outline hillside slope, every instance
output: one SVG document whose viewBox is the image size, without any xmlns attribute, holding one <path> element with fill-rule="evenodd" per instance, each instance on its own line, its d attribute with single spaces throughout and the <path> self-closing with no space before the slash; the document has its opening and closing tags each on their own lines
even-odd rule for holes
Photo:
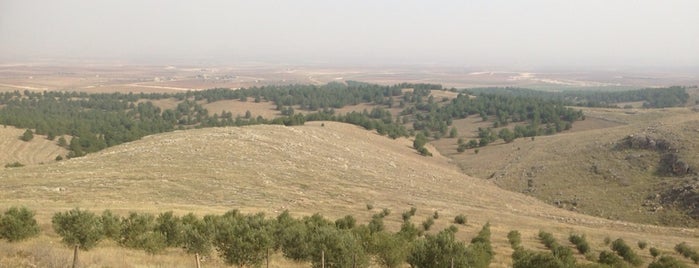
<svg viewBox="0 0 699 268">
<path fill-rule="evenodd" d="M 26 165 L 54 162 L 57 156 L 65 157 L 68 152 L 66 149 L 57 145 L 56 141 L 47 140 L 45 136 L 35 135 L 33 139 L 28 142 L 23 141 L 19 139 L 26 130 L 12 127 L 4 127 L 0 129 L 0 158 L 0 166 L 17 162 Z"/>
<path fill-rule="evenodd" d="M 480 149 L 478 155 L 471 152 L 457 153 L 455 140 L 443 140 L 435 143 L 442 153 L 452 158 L 468 174 L 485 179 L 506 189 L 534 196 L 550 204 L 604 218 L 645 223 L 681 226 L 696 226 L 699 222 L 695 219 L 690 218 L 685 208 L 672 206 L 671 202 L 661 202 L 668 189 L 694 183 L 699 162 L 699 113 L 687 108 L 657 109 L 598 109 L 591 108 L 583 110 L 588 118 L 597 122 L 609 122 L 607 126 L 597 123 L 597 127 L 585 128 L 586 121 L 574 124 L 572 131 L 550 136 L 542 136 L 535 139 L 518 139 L 506 145 L 501 141 Z M 666 153 L 656 150 L 621 148 L 617 146 L 629 136 L 648 137 L 671 144 L 673 152 L 694 170 L 689 174 L 678 176 L 658 172 L 662 156 Z"/>
<path fill-rule="evenodd" d="M 464 175 L 445 156 L 421 157 L 411 148 L 412 142 L 406 139 L 391 140 L 355 126 L 333 122 L 312 122 L 303 126 L 289 127 L 266 125 L 235 128 L 212 128 L 159 134 L 83 157 L 40 166 L 29 166 L 0 173 L 0 206 L 24 205 L 37 210 L 40 221 L 47 222 L 53 213 L 76 207 L 98 210 L 109 208 L 123 214 L 130 210 L 158 212 L 173 210 L 177 212 L 218 213 L 236 208 L 246 212 L 262 211 L 272 215 L 286 209 L 297 215 L 306 215 L 317 212 L 333 219 L 350 213 L 365 223 L 375 211 L 367 211 L 366 204 L 373 204 L 376 209 L 389 208 L 396 212 L 387 218 L 389 228 L 396 229 L 400 222 L 400 212 L 414 206 L 418 208 L 418 221 L 438 211 L 441 216 L 433 230 L 447 227 L 455 215 L 462 213 L 468 216 L 469 224 L 456 234 L 463 240 L 472 238 L 483 223 L 491 222 L 496 255 L 493 267 L 506 267 L 511 261 L 510 256 L 512 252 L 506 239 L 507 232 L 516 229 L 522 232 L 525 246 L 542 249 L 535 236 L 540 228 L 554 233 L 564 242 L 570 232 L 585 233 L 594 244 L 592 248 L 602 248 L 603 237 L 622 237 L 632 242 L 644 240 L 659 248 L 670 251 L 675 244 L 684 241 L 699 245 L 699 231 L 695 229 L 668 228 L 607 220 L 579 214 L 548 205 L 534 198 L 504 190 L 483 180 Z M 641 252 L 641 256 L 650 261 L 648 252 Z"/>
</svg>

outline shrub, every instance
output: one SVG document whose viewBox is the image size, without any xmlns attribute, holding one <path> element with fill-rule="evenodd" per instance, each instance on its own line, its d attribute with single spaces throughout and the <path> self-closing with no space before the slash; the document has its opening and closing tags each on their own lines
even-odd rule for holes
<svg viewBox="0 0 699 268">
<path fill-rule="evenodd" d="M 428 231 L 434 223 L 434 219 L 430 217 L 429 217 L 422 223 L 423 229 L 426 231 Z"/>
<path fill-rule="evenodd" d="M 383 217 L 390 215 L 391 211 L 389 208 L 384 208 L 382 211 L 381 216 L 382 214 L 382 218 Z"/>
<path fill-rule="evenodd" d="M 6 239 L 11 242 L 21 241 L 38 235 L 40 231 L 40 229 L 34 217 L 35 213 L 32 211 L 24 207 L 12 207 L 6 210 L 0 219 L 0 238 Z"/>
<path fill-rule="evenodd" d="M 273 247 L 274 243 L 273 234 L 274 226 L 270 220 L 265 219 L 264 214 L 260 213 L 259 214 L 242 216 L 236 213 L 233 215 L 225 215 L 221 217 L 216 222 L 216 230 L 214 240 L 214 244 L 223 260 L 230 265 L 257 267 L 261 265 L 264 260 L 269 249 Z M 333 226 L 332 230 L 339 230 Z"/>
<path fill-rule="evenodd" d="M 52 225 L 55 232 L 61 236 L 63 243 L 74 248 L 73 268 L 77 266 L 79 249 L 88 250 L 97 245 L 104 237 L 104 231 L 100 217 L 89 211 L 82 211 L 77 208 L 64 213 L 55 213 L 52 219 Z"/>
<path fill-rule="evenodd" d="M 25 165 L 19 162 L 15 162 L 13 163 L 9 163 L 5 165 L 5 168 L 14 168 L 21 167 L 25 166 Z"/>
<path fill-rule="evenodd" d="M 404 222 L 409 221 L 412 216 L 409 211 L 407 211 L 402 213 L 402 218 Z"/>
<path fill-rule="evenodd" d="M 469 267 L 488 267 L 493 257 L 494 253 L 491 244 L 490 237 L 491 239 L 490 224 L 486 223 L 481 229 L 477 235 L 471 240 L 471 244 L 467 250 L 467 256 Z"/>
<path fill-rule="evenodd" d="M 27 142 L 33 139 L 34 137 L 33 132 L 29 129 L 27 129 L 20 138 L 23 141 Z"/>
<path fill-rule="evenodd" d="M 356 219 L 351 215 L 347 215 L 342 218 L 336 220 L 335 222 L 335 226 L 339 229 L 351 229 L 355 227 L 356 225 Z"/>
<path fill-rule="evenodd" d="M 638 241 L 638 247 L 641 249 L 645 249 L 647 246 L 647 242 L 645 241 Z"/>
<path fill-rule="evenodd" d="M 182 224 L 184 232 L 183 235 L 183 246 L 186 252 L 190 254 L 208 255 L 211 251 L 213 246 L 213 237 L 215 226 L 215 222 L 216 216 L 210 215 L 205 216 L 203 220 L 198 219 L 194 214 L 190 213 L 182 217 Z"/>
<path fill-rule="evenodd" d="M 429 150 L 424 147 L 420 147 L 416 150 L 421 154 L 419 155 L 426 156 L 433 156 L 431 152 L 429 152 Z"/>
<path fill-rule="evenodd" d="M 412 241 L 422 234 L 421 231 L 416 228 L 414 224 L 408 221 L 406 221 L 401 225 L 401 229 L 399 230 L 398 234 L 406 240 L 408 241 Z"/>
<path fill-rule="evenodd" d="M 390 267 L 388 268 L 399 267 L 404 263 L 409 253 L 409 248 L 410 244 L 401 236 L 397 234 L 393 234 L 386 232 L 375 233 L 371 238 L 371 243 L 372 253 L 374 253 L 376 257 L 376 262 L 383 267 Z"/>
<path fill-rule="evenodd" d="M 143 250 L 151 254 L 157 253 L 163 250 L 166 246 L 166 237 L 159 232 L 155 231 L 156 226 L 155 221 L 155 217 L 151 214 L 140 214 L 133 212 L 127 217 L 122 219 L 121 225 L 122 227 L 120 237 L 118 241 L 120 245 L 130 248 L 139 249 Z"/>
<path fill-rule="evenodd" d="M 623 267 L 625 266 L 623 260 L 617 256 L 617 255 L 612 252 L 605 250 L 603 250 L 599 255 L 599 259 L 598 261 L 599 263 L 608 265 L 612 267 Z"/>
<path fill-rule="evenodd" d="M 578 252 L 584 255 L 585 254 L 589 251 L 590 247 L 586 239 L 585 235 L 581 235 L 571 234 L 569 237 L 569 241 L 575 245 Z"/>
<path fill-rule="evenodd" d="M 454 237 L 454 233 L 446 228 L 435 235 L 426 235 L 425 239 L 416 240 L 411 251 L 406 258 L 411 267 L 449 267 L 453 261 L 454 267 L 468 267 L 466 248 L 465 244 Z"/>
<path fill-rule="evenodd" d="M 540 231 L 538 235 L 538 236 L 542 243 L 543 244 L 549 249 L 553 249 L 557 244 L 556 240 L 551 233 Z"/>
<path fill-rule="evenodd" d="M 454 223 L 464 225 L 467 223 L 467 217 L 465 215 L 461 214 L 458 215 L 454 217 Z"/>
<path fill-rule="evenodd" d="M 414 216 L 417 210 L 417 208 L 415 207 L 411 207 L 410 211 L 409 212 L 411 216 Z"/>
<path fill-rule="evenodd" d="M 657 248 L 653 247 L 652 246 L 649 250 L 650 253 L 653 258 L 657 258 L 660 254 L 660 252 Z"/>
<path fill-rule="evenodd" d="M 184 232 L 182 224 L 180 218 L 174 215 L 173 211 L 168 211 L 159 215 L 156 220 L 156 230 L 162 234 L 165 238 L 166 246 L 171 247 L 177 247 L 182 244 L 182 235 Z"/>
<path fill-rule="evenodd" d="M 512 248 L 516 250 L 521 247 L 521 234 L 516 230 L 512 230 L 508 233 L 507 237 L 510 244 Z"/>
<path fill-rule="evenodd" d="M 468 145 L 463 143 L 462 143 L 457 146 L 457 152 L 461 153 L 465 151 L 467 148 L 468 150 Z"/>
<path fill-rule="evenodd" d="M 512 256 L 513 260 L 513 268 L 551 268 L 566 267 L 561 261 L 554 257 L 553 254 L 546 252 L 535 252 L 519 248 L 514 252 Z"/>
<path fill-rule="evenodd" d="M 111 239 L 115 240 L 115 241 L 119 239 L 121 230 L 121 222 L 119 217 L 115 215 L 109 210 L 104 210 L 101 216 L 101 220 L 103 229 L 104 236 Z"/>
<path fill-rule="evenodd" d="M 57 212 L 52 218 L 52 224 L 54 231 L 62 237 L 62 242 L 70 246 L 77 246 L 83 250 L 88 250 L 97 245 L 104 236 L 104 229 L 100 217 L 95 215 L 94 213 L 76 208 L 67 212 Z"/>
<path fill-rule="evenodd" d="M 612 244 L 611 248 L 625 260 L 635 266 L 638 266 L 642 264 L 642 261 L 638 255 L 627 245 L 623 239 L 619 238 L 612 242 Z"/>
<path fill-rule="evenodd" d="M 648 268 L 681 268 L 688 267 L 687 265 L 672 257 L 668 256 L 662 256 L 662 257 L 655 261 L 649 264 Z"/>
<path fill-rule="evenodd" d="M 686 258 L 688 258 L 692 259 L 695 263 L 699 263 L 699 253 L 698 253 L 691 247 L 685 242 L 676 245 L 675 248 L 676 252 L 677 252 Z"/>
<path fill-rule="evenodd" d="M 372 216 L 372 218 L 367 227 L 368 227 L 371 233 L 375 233 L 380 232 L 385 230 L 385 227 L 382 214 L 376 214 Z"/>
<path fill-rule="evenodd" d="M 438 219 L 439 218 L 439 214 L 438 211 L 435 211 L 433 215 L 433 219 Z"/>
</svg>

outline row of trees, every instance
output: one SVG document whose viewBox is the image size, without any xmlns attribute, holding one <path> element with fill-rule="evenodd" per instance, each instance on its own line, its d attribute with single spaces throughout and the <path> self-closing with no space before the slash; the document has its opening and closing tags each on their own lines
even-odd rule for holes
<svg viewBox="0 0 699 268">
<path fill-rule="evenodd" d="M 633 102 L 644 101 L 644 108 L 654 108 L 675 107 L 685 105 L 689 96 L 684 87 L 676 86 L 661 88 L 651 88 L 632 90 L 617 91 L 581 90 L 566 90 L 558 92 L 543 91 L 521 88 L 514 88 L 510 87 L 502 88 L 477 88 L 469 89 L 469 92 L 476 94 L 492 94 L 544 99 L 565 101 L 567 105 L 594 107 L 617 107 L 616 103 L 625 102 Z"/>
<path fill-rule="evenodd" d="M 182 249 L 196 258 L 197 264 L 200 256 L 217 253 L 226 264 L 242 266 L 258 266 L 269 261 L 269 254 L 279 252 L 285 257 L 296 261 L 309 262 L 315 267 L 367 267 L 372 261 L 384 267 L 398 267 L 407 263 L 412 267 L 488 267 L 494 255 L 491 243 L 490 225 L 486 223 L 468 245 L 454 237 L 458 229 L 455 225 L 435 233 L 427 233 L 430 227 L 439 216 L 436 212 L 422 223 L 422 228 L 418 228 L 410 221 L 417 209 L 412 208 L 402 214 L 403 222 L 398 232 L 386 232 L 383 220 L 391 212 L 387 208 L 374 215 L 368 224 L 361 225 L 350 215 L 331 221 L 318 214 L 301 218 L 294 218 L 286 211 L 271 219 L 262 214 L 243 214 L 234 209 L 222 215 L 207 215 L 199 217 L 191 213 L 180 217 L 169 211 L 158 215 L 146 213 L 134 213 L 121 217 L 105 209 L 101 215 L 85 210 L 75 209 L 54 214 L 52 224 L 54 231 L 61 237 L 64 244 L 74 248 L 74 268 L 78 263 L 78 251 L 94 249 L 103 239 L 112 239 L 123 247 L 137 249 L 156 254 L 169 247 Z M 601 250 L 598 257 L 594 256 L 584 235 L 571 234 L 569 239 L 590 263 L 579 264 L 568 246 L 560 245 L 551 233 L 540 231 L 537 237 L 550 252 L 534 251 L 523 248 L 519 231 L 510 231 L 507 237 L 513 249 L 513 267 L 621 267 L 640 266 L 642 261 L 630 246 L 621 239 L 604 239 L 611 250 Z M 31 210 L 24 208 L 12 207 L 0 215 L 0 238 L 13 242 L 19 241 L 38 235 L 40 229 Z M 655 259 L 647 267 L 688 267 L 683 263 L 651 246 L 650 253 Z M 697 262 L 695 250 L 684 242 L 674 247 L 678 253 Z M 454 224 L 466 224 L 466 219 L 463 214 L 454 218 Z M 645 250 L 647 243 L 640 241 L 638 247 Z"/>
<path fill-rule="evenodd" d="M 65 145 L 71 152 L 69 156 L 79 156 L 149 135 L 177 129 L 265 124 L 300 125 L 307 121 L 328 120 L 355 124 L 394 138 L 407 136 L 417 132 L 424 132 L 426 137 L 437 137 L 446 136 L 453 120 L 472 115 L 479 115 L 485 120 L 492 120 L 495 127 L 504 126 L 512 122 L 525 122 L 526 127 L 519 124 L 515 130 L 514 137 L 555 133 L 570 128 L 572 122 L 582 118 L 582 113 L 565 107 L 561 101 L 545 100 L 535 98 L 489 94 L 483 94 L 474 99 L 463 93 L 451 101 L 445 100 L 437 101 L 430 95 L 432 90 L 444 90 L 439 84 L 400 84 L 388 86 L 349 81 L 345 84 L 333 82 L 323 86 L 303 85 L 271 86 L 235 90 L 218 89 L 172 94 L 135 94 L 131 93 L 93 94 L 69 92 L 12 92 L 0 93 L 0 123 L 33 130 L 33 134 L 46 135 L 50 140 L 67 135 L 73 136 L 70 143 Z M 224 111 L 212 114 L 202 106 L 202 102 L 212 102 L 222 100 L 236 100 L 247 101 L 252 97 L 256 102 L 267 101 L 274 102 L 282 116 L 272 119 L 266 119 L 248 112 L 244 115 L 237 115 Z M 375 104 L 374 108 L 369 111 L 336 114 L 334 109 L 360 103 Z M 172 98 L 178 101 L 176 108 L 163 110 L 149 101 Z M 394 115 L 385 108 L 393 108 L 396 102 L 400 102 L 401 115 Z M 405 127 L 411 125 L 413 133 Z"/>
<path fill-rule="evenodd" d="M 54 214 L 52 218 L 53 229 L 62 238 L 62 242 L 74 249 L 74 268 L 79 262 L 79 252 L 92 249 L 105 239 L 113 240 L 123 247 L 142 250 L 155 255 L 167 248 L 181 248 L 196 258 L 197 264 L 200 256 L 217 253 L 226 264 L 241 266 L 258 266 L 269 261 L 269 255 L 278 251 L 285 257 L 292 260 L 311 263 L 315 267 L 367 267 L 372 261 L 386 267 L 398 267 L 407 263 L 414 267 L 488 267 L 493 257 L 492 247 L 490 243 L 490 225 L 486 224 L 469 245 L 455 238 L 458 228 L 454 225 L 435 234 L 427 233 L 429 227 L 423 223 L 423 229 L 417 228 L 410 220 L 416 209 L 404 213 L 404 221 L 398 232 L 386 232 L 383 220 L 391 211 L 387 209 L 374 215 L 368 224 L 360 226 L 350 214 L 333 222 L 318 214 L 296 219 L 286 211 L 271 219 L 262 214 L 243 214 L 234 209 L 222 215 L 207 215 L 199 217 L 191 213 L 180 217 L 169 211 L 158 215 L 131 212 L 128 216 L 120 217 L 107 210 L 100 215 L 78 208 Z M 17 241 L 37 235 L 39 231 L 33 213 L 25 208 L 11 208 L 0 220 L 1 234 L 10 241 Z M 454 219 L 456 224 L 466 224 L 465 215 L 459 215 Z M 428 219 L 433 220 L 439 218 L 436 213 Z M 6 237 L 5 233 L 13 234 Z"/>
<path fill-rule="evenodd" d="M 618 239 L 612 242 L 608 238 L 604 242 L 609 245 L 611 250 L 602 250 L 598 257 L 594 256 L 584 235 L 570 234 L 569 241 L 575 245 L 579 252 L 585 256 L 591 263 L 582 264 L 577 261 L 569 247 L 560 245 L 551 233 L 540 231 L 538 237 L 542 244 L 551 251 L 547 252 L 536 251 L 525 249 L 521 244 L 521 236 L 518 231 L 514 230 L 508 233 L 508 239 L 514 251 L 512 256 L 513 260 L 513 267 L 518 268 L 548 267 L 552 268 L 565 267 L 638 267 L 642 265 L 642 261 L 629 245 L 625 243 L 623 239 Z M 678 268 L 687 267 L 687 265 L 668 255 L 661 255 L 660 251 L 653 247 L 648 250 L 655 260 L 648 265 L 649 268 Z M 638 244 L 640 249 L 645 249 L 647 243 L 641 240 Z M 682 245 L 686 245 L 686 243 L 680 243 L 676 248 Z"/>
</svg>

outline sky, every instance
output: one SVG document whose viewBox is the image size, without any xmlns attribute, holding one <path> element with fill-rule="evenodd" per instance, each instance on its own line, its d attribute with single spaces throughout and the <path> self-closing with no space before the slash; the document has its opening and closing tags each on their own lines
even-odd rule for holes
<svg viewBox="0 0 699 268">
<path fill-rule="evenodd" d="M 18 61 L 47 58 L 102 59 L 160 63 L 209 61 L 223 63 L 249 62 L 387 65 L 436 64 L 463 66 L 503 66 L 548 67 L 553 66 L 654 67 L 699 67 L 699 0 L 453 0 L 416 1 L 362 0 L 227 1 L 85 0 L 0 0 L 0 61 Z"/>
</svg>

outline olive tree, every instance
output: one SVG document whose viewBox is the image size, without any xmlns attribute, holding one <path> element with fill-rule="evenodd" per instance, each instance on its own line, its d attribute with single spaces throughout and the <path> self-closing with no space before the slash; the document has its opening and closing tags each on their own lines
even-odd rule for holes
<svg viewBox="0 0 699 268">
<path fill-rule="evenodd" d="M 25 207 L 12 207 L 6 210 L 0 219 L 0 238 L 4 238 L 11 242 L 21 241 L 39 234 L 40 229 L 34 217 L 35 213 Z"/>
<path fill-rule="evenodd" d="M 52 219 L 53 230 L 62 237 L 63 243 L 74 248 L 73 268 L 77 267 L 78 263 L 78 254 L 79 250 L 88 250 L 96 246 L 104 237 L 104 231 L 100 217 L 91 212 L 76 208 L 67 212 L 59 212 L 55 214 Z"/>
</svg>

